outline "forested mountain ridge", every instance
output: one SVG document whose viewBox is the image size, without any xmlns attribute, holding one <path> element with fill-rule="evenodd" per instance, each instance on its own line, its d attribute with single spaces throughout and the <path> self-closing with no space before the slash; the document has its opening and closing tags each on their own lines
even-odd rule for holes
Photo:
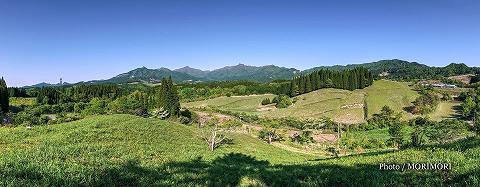
<svg viewBox="0 0 480 187">
<path fill-rule="evenodd" d="M 188 67 L 190 66 L 186 66 L 178 69 L 172 70 L 174 71 L 188 74 L 193 76 L 202 78 L 206 76 L 210 71 L 207 70 L 205 71 L 199 69 Z"/>
<path fill-rule="evenodd" d="M 215 81 L 238 80 L 243 80 L 263 82 L 268 82 L 276 80 L 289 80 L 296 76 L 306 74 L 323 69 L 334 70 L 338 71 L 354 69 L 360 67 L 367 68 L 374 76 L 382 76 L 392 79 L 434 79 L 451 76 L 467 74 L 480 74 L 480 67 L 470 67 L 462 63 L 453 63 L 443 67 L 433 67 L 415 62 L 394 59 L 392 60 L 382 60 L 375 62 L 359 64 L 340 65 L 328 66 L 321 66 L 301 71 L 294 68 L 279 67 L 274 65 L 258 66 L 251 66 L 243 64 L 239 64 L 234 66 L 228 66 L 214 70 L 203 70 L 192 68 L 188 66 L 173 70 L 165 68 L 153 69 L 149 69 L 145 67 L 135 69 L 126 73 L 120 74 L 112 78 L 105 80 L 97 80 L 85 82 L 80 82 L 79 84 L 123 83 L 144 82 L 156 83 L 163 78 L 171 76 L 176 83 L 194 82 L 201 81 Z M 61 86 L 56 84 L 49 84 L 43 83 L 29 87 L 40 87 Z"/>
<path fill-rule="evenodd" d="M 470 67 L 462 63 L 452 63 L 444 67 L 433 67 L 418 63 L 419 62 L 412 62 L 396 59 L 391 60 L 382 60 L 375 62 L 360 64 L 339 65 L 331 66 L 322 66 L 309 69 L 302 72 L 303 73 L 307 73 L 321 69 L 338 70 L 353 69 L 358 67 L 362 67 L 366 68 L 371 72 L 376 75 L 382 75 L 394 79 L 425 79 L 446 77 L 450 76 L 468 74 L 474 74 L 480 72 L 480 67 Z"/>
<path fill-rule="evenodd" d="M 213 81 L 236 80 L 247 80 L 263 82 L 267 82 L 280 79 L 286 80 L 287 79 L 291 79 L 299 70 L 292 68 L 288 68 L 271 65 L 261 66 L 259 67 L 255 66 L 251 66 L 243 64 L 239 64 L 234 66 L 226 66 L 222 68 L 210 71 L 204 71 L 197 69 L 192 68 L 188 66 L 178 69 L 174 70 L 174 71 L 186 73 L 197 77 L 204 78 L 207 80 Z"/>
<path fill-rule="evenodd" d="M 258 66 L 250 66 L 242 64 L 239 64 L 235 66 L 227 66 L 223 68 L 217 69 L 212 71 L 207 74 L 206 78 L 210 80 L 220 81 L 223 80 L 250 80 L 262 82 L 266 82 L 281 79 L 291 79 L 299 70 L 292 68 L 279 67 L 277 66 L 271 65 L 256 67 Z"/>
<path fill-rule="evenodd" d="M 143 68 L 138 68 L 125 73 L 120 74 L 112 78 L 105 80 L 98 80 L 86 82 L 88 84 L 111 83 L 115 83 L 119 84 L 124 83 L 141 82 L 145 82 L 156 83 L 160 82 L 162 78 L 173 77 L 171 78 L 177 82 L 198 81 L 203 79 L 188 74 L 171 70 L 167 68 L 151 69 L 145 67 L 141 67 Z"/>
</svg>

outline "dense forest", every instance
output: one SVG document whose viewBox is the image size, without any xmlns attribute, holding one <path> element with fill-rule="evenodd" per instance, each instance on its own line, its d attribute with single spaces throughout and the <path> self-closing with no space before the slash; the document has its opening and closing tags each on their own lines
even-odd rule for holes
<svg viewBox="0 0 480 187">
<path fill-rule="evenodd" d="M 290 96 L 295 96 L 301 94 L 307 93 L 312 91 L 324 88 L 335 88 L 349 90 L 361 89 L 367 87 L 373 83 L 373 75 L 365 68 L 360 67 L 349 70 L 338 71 L 326 70 L 322 69 L 311 73 L 296 77 L 291 81 L 290 92 Z"/>
</svg>

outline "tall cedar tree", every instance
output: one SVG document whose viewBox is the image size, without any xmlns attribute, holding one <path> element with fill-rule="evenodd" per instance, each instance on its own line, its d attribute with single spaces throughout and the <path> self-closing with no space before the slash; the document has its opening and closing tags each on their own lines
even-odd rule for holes
<svg viewBox="0 0 480 187">
<path fill-rule="evenodd" d="M 175 87 L 171 78 L 170 76 L 168 79 L 162 79 L 161 85 L 159 91 L 159 107 L 162 107 L 169 112 L 171 116 L 178 116 L 179 114 L 180 108 L 180 104 L 178 95 Z"/>
<path fill-rule="evenodd" d="M 9 94 L 8 90 L 7 85 L 3 77 L 0 80 L 0 106 L 1 112 L 6 113 L 8 112 L 9 108 Z"/>
</svg>

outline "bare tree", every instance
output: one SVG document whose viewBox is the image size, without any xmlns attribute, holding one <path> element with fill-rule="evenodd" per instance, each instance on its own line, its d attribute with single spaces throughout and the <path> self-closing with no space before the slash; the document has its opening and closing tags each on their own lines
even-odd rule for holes
<svg viewBox="0 0 480 187">
<path fill-rule="evenodd" d="M 226 143 L 227 137 L 219 132 L 219 127 L 218 129 L 219 121 L 219 120 L 217 116 L 212 116 L 212 119 L 209 120 L 206 127 L 203 127 L 206 129 L 203 134 L 202 138 L 206 141 L 208 145 L 210 150 L 213 151 L 220 145 L 224 143 Z"/>
</svg>

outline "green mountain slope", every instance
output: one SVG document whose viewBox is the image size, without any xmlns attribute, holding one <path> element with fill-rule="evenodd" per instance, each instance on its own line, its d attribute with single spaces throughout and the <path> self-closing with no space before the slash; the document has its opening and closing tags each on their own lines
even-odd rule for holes
<svg viewBox="0 0 480 187">
<path fill-rule="evenodd" d="M 126 83 L 143 81 L 147 82 L 154 83 L 160 82 L 162 78 L 166 78 L 171 77 L 175 82 L 196 81 L 201 80 L 200 78 L 184 73 L 180 72 L 172 71 L 166 68 L 154 69 L 150 69 L 144 67 L 138 68 L 128 72 L 116 76 L 108 80 L 96 81 L 90 83 Z"/>
<path fill-rule="evenodd" d="M 321 69 L 341 70 L 348 69 L 352 69 L 358 67 L 365 67 L 374 74 L 379 75 L 385 72 L 389 73 L 386 77 L 396 79 L 423 79 L 445 77 L 457 75 L 468 74 L 472 74 L 480 72 L 480 67 L 469 67 L 464 64 L 457 64 L 453 63 L 447 66 L 443 67 L 432 67 L 422 64 L 415 62 L 411 62 L 395 59 L 391 60 L 381 60 L 376 62 L 360 64 L 352 64 L 343 66 L 339 65 L 333 66 L 323 66 L 317 67 L 303 71 L 302 73 L 306 73 Z"/>
<path fill-rule="evenodd" d="M 233 66 L 228 66 L 218 69 L 211 71 L 203 71 L 196 69 L 185 67 L 174 71 L 184 72 L 194 76 L 205 78 L 212 81 L 237 80 L 250 80 L 254 81 L 265 82 L 282 79 L 290 79 L 299 71 L 293 68 L 288 68 L 280 67 L 272 65 L 264 66 L 256 67 L 258 66 L 250 66 L 242 64 L 240 64 Z"/>
</svg>

